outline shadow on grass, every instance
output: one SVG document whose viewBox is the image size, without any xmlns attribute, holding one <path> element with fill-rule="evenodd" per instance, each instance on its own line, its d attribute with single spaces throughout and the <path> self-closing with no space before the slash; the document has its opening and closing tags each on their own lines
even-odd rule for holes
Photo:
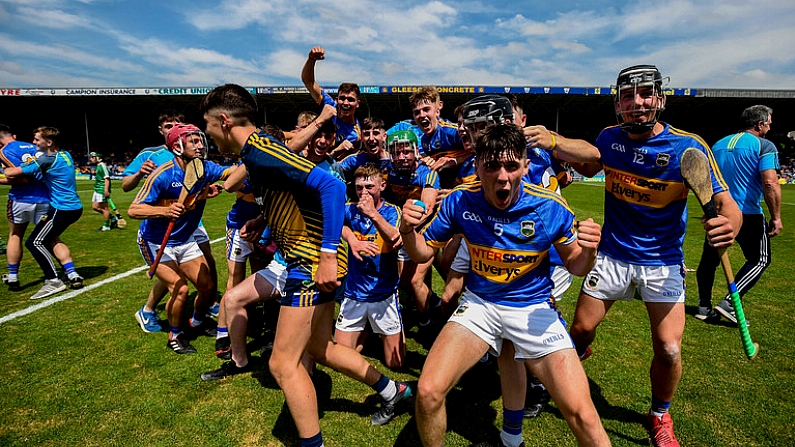
<svg viewBox="0 0 795 447">
<path fill-rule="evenodd" d="M 611 405 L 602 395 L 601 388 L 596 382 L 589 378 L 589 383 L 592 399 L 601 419 L 604 420 L 608 419 L 623 422 L 637 423 L 643 425 L 646 420 L 646 415 L 641 413 L 618 406 Z M 613 439 L 620 438 L 628 442 L 638 445 L 649 445 L 649 440 L 647 437 L 639 438 L 630 437 L 623 433 L 612 430 L 606 429 L 609 436 Z M 557 408 L 549 408 L 550 412 L 555 414 L 555 416 L 562 419 L 563 417 Z"/>
<path fill-rule="evenodd" d="M 76 269 L 77 272 L 86 280 L 92 279 L 100 276 L 106 273 L 108 269 L 108 266 L 83 266 Z"/>
<path fill-rule="evenodd" d="M 732 328 L 737 328 L 737 324 L 727 320 L 716 314 L 715 316 L 705 320 L 701 320 L 703 323 L 714 326 L 718 326 Z M 691 306 L 687 305 L 689 306 L 685 306 L 685 310 L 686 314 L 694 317 L 698 310 L 698 306 Z"/>
</svg>

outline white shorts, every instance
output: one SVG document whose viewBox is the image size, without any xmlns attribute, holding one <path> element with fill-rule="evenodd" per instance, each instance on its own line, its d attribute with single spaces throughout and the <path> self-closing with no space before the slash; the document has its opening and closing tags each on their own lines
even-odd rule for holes
<svg viewBox="0 0 795 447">
<path fill-rule="evenodd" d="M 592 297 L 603 300 L 616 300 L 631 301 L 634 297 L 636 288 L 644 302 L 685 302 L 685 265 L 653 266 L 642 266 L 625 263 L 599 253 L 597 257 L 596 266 L 585 276 L 582 286 L 582 291 Z"/>
<path fill-rule="evenodd" d="M 284 289 L 287 276 L 287 267 L 279 262 L 272 260 L 265 269 L 257 271 L 256 274 L 262 277 L 272 285 L 279 296 L 284 296 Z"/>
<path fill-rule="evenodd" d="M 450 268 L 454 271 L 459 273 L 468 274 L 470 270 L 470 255 L 468 251 L 468 246 L 466 240 L 462 238 L 460 245 L 453 261 Z"/>
<path fill-rule="evenodd" d="M 553 283 L 553 287 L 551 294 L 555 301 L 559 301 L 571 285 L 573 280 L 573 275 L 563 266 L 555 265 L 552 269 L 551 279 Z"/>
<path fill-rule="evenodd" d="M 209 243 L 210 241 L 209 235 L 203 225 L 200 224 L 194 232 L 193 235 L 194 241 L 198 244 Z"/>
<path fill-rule="evenodd" d="M 490 353 L 496 356 L 500 354 L 503 340 L 512 341 L 515 347 L 515 360 L 533 359 L 542 357 L 557 351 L 573 348 L 573 343 L 566 329 L 564 321 L 558 312 L 547 302 L 520 307 L 505 306 L 486 301 L 466 289 L 462 295 L 461 303 L 448 321 L 458 323 L 476 335 L 490 346 Z"/>
<path fill-rule="evenodd" d="M 33 223 L 34 225 L 38 223 L 45 214 L 49 211 L 50 207 L 49 203 L 28 203 L 16 201 L 9 199 L 8 210 L 9 213 L 7 217 L 15 224 Z"/>
<path fill-rule="evenodd" d="M 402 320 L 398 304 L 398 291 L 381 301 L 375 302 L 361 302 L 346 298 L 342 301 L 336 324 L 336 329 L 345 332 L 358 332 L 364 330 L 367 322 L 369 322 L 374 333 L 385 335 L 399 334 L 403 329 Z"/>
<path fill-rule="evenodd" d="M 251 244 L 240 237 L 240 230 L 227 227 L 226 234 L 226 256 L 229 261 L 236 262 L 245 263 L 248 257 L 253 253 Z"/>
<path fill-rule="evenodd" d="M 160 261 L 162 263 L 168 261 L 174 261 L 180 264 L 190 261 L 204 255 L 195 240 L 187 243 L 175 246 L 166 246 Z M 151 266 L 155 259 L 160 246 L 161 245 L 146 241 L 139 237 L 138 241 L 139 245 L 139 250 L 143 258 L 147 265 Z"/>
<path fill-rule="evenodd" d="M 94 192 L 92 196 L 92 202 L 97 203 L 107 203 L 107 199 L 104 195 L 100 193 Z"/>
</svg>

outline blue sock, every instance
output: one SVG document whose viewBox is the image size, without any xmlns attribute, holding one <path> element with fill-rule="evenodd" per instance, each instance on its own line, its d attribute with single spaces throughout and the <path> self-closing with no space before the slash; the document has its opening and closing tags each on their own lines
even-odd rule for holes
<svg viewBox="0 0 795 447">
<path fill-rule="evenodd" d="M 11 275 L 18 275 L 19 265 L 20 264 L 8 264 L 8 268 L 10 276 Z"/>
<path fill-rule="evenodd" d="M 181 328 L 177 327 L 170 326 L 170 330 L 169 339 L 173 339 L 177 337 L 182 334 Z"/>
<path fill-rule="evenodd" d="M 382 374 L 380 378 L 371 388 L 377 392 L 380 392 L 385 389 L 388 385 L 390 381 L 390 380 L 387 376 Z"/>
<path fill-rule="evenodd" d="M 522 433 L 522 426 L 524 415 L 524 409 L 514 410 L 510 410 L 506 408 L 503 408 L 503 431 L 511 435 L 517 435 Z"/>
<path fill-rule="evenodd" d="M 192 317 L 190 323 L 191 327 L 197 327 L 201 325 L 203 321 L 201 320 L 195 312 Z"/>
<path fill-rule="evenodd" d="M 311 437 L 307 438 L 301 438 L 300 443 L 301 447 L 323 447 L 324 445 L 321 431 L 317 433 L 317 434 Z"/>
<path fill-rule="evenodd" d="M 651 412 L 657 417 L 661 417 L 668 412 L 671 402 L 669 401 L 663 401 L 659 399 L 654 396 L 652 396 L 651 408 Z"/>
<path fill-rule="evenodd" d="M 63 267 L 67 275 L 68 275 L 75 272 L 75 270 L 73 262 L 69 262 L 65 264 L 63 264 Z"/>
<path fill-rule="evenodd" d="M 217 328 L 217 335 L 216 339 L 220 339 L 223 338 L 228 337 L 228 328 L 219 326 Z"/>
</svg>

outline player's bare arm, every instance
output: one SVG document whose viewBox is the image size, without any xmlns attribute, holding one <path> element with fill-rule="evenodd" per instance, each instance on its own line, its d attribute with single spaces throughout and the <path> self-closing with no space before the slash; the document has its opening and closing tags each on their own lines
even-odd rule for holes
<svg viewBox="0 0 795 447">
<path fill-rule="evenodd" d="M 403 208 L 401 221 L 399 227 L 399 231 L 405 248 L 412 260 L 418 264 L 426 262 L 434 256 L 435 250 L 427 245 L 424 236 L 416 232 L 415 229 L 423 221 L 426 216 L 425 211 L 422 207 L 414 204 L 412 200 L 408 200 Z"/>
<path fill-rule="evenodd" d="M 713 198 L 718 212 L 718 216 L 712 219 L 706 220 L 702 218 L 702 223 L 705 229 L 710 245 L 716 248 L 726 248 L 733 244 L 734 239 L 742 224 L 742 214 L 738 206 L 727 190 L 714 195 Z"/>
<path fill-rule="evenodd" d="M 302 81 L 314 100 L 319 103 L 322 97 L 321 89 L 315 79 L 315 65 L 316 61 L 325 59 L 325 49 L 321 46 L 315 46 L 309 52 L 307 60 L 304 65 L 302 70 L 301 77 Z"/>
<path fill-rule="evenodd" d="M 771 217 L 768 227 L 768 236 L 772 238 L 779 234 L 783 229 L 783 223 L 781 219 L 781 187 L 778 181 L 778 176 L 776 171 L 772 169 L 762 171 L 761 175 L 763 188 L 763 197 Z"/>
<path fill-rule="evenodd" d="M 577 232 L 577 238 L 576 242 L 565 244 L 555 244 L 555 247 L 559 254 L 567 270 L 573 274 L 579 276 L 584 276 L 595 266 L 598 245 L 601 238 L 601 226 L 590 218 L 579 222 Z"/>
<path fill-rule="evenodd" d="M 131 204 L 128 210 L 129 217 L 136 219 L 162 218 L 177 219 L 185 213 L 186 209 L 185 205 L 178 202 L 175 202 L 168 206 L 156 206 L 145 204 Z"/>
<path fill-rule="evenodd" d="M 375 207 L 373 199 L 369 194 L 364 194 L 359 200 L 357 207 L 360 211 L 372 221 L 384 241 L 388 245 L 390 249 L 394 249 L 395 245 L 400 240 L 400 235 L 396 227 L 388 223 Z"/>
<path fill-rule="evenodd" d="M 568 162 L 578 162 L 585 163 L 598 162 L 600 158 L 599 150 L 594 146 L 586 141 L 581 139 L 570 139 L 549 130 L 543 126 L 537 125 L 535 126 L 528 126 L 523 129 L 526 141 L 531 144 L 542 149 L 554 151 L 557 159 Z"/>
<path fill-rule="evenodd" d="M 315 282 L 320 290 L 324 292 L 331 292 L 342 284 L 337 279 L 337 270 L 338 264 L 336 252 L 326 252 L 324 251 L 320 253 L 320 258 L 317 270 L 315 274 Z"/>
<path fill-rule="evenodd" d="M 362 241 L 357 238 L 352 230 L 347 226 L 343 226 L 342 233 L 343 239 L 348 242 L 351 254 L 359 261 L 363 260 L 362 255 L 373 257 L 377 255 L 379 251 L 377 244 L 371 241 Z"/>
<path fill-rule="evenodd" d="M 329 104 L 325 104 L 317 118 L 303 129 L 295 134 L 294 135 L 287 145 L 293 152 L 300 153 L 310 142 L 315 135 L 323 125 L 337 115 L 337 109 Z"/>
<path fill-rule="evenodd" d="M 256 242 L 262 233 L 266 225 L 265 217 L 261 215 L 256 218 L 247 221 L 240 230 L 240 237 L 249 242 Z"/>
<path fill-rule="evenodd" d="M 122 180 L 122 189 L 124 192 L 128 192 L 136 188 L 142 179 L 153 172 L 157 165 L 150 160 L 146 160 L 141 166 L 138 172 L 132 175 L 124 177 Z"/>
</svg>

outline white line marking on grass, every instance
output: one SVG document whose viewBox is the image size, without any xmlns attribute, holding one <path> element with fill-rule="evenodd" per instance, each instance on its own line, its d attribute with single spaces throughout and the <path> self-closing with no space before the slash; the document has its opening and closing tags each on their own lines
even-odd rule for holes
<svg viewBox="0 0 795 447">
<path fill-rule="evenodd" d="M 0 324 L 10 321 L 19 317 L 24 316 L 62 301 L 64 301 L 114 281 L 148 269 L 148 266 L 141 266 L 116 275 L 85 287 L 65 294 L 48 299 L 37 304 L 16 312 L 10 314 L 0 318 Z M 210 245 L 225 240 L 225 236 L 210 241 Z"/>
</svg>

